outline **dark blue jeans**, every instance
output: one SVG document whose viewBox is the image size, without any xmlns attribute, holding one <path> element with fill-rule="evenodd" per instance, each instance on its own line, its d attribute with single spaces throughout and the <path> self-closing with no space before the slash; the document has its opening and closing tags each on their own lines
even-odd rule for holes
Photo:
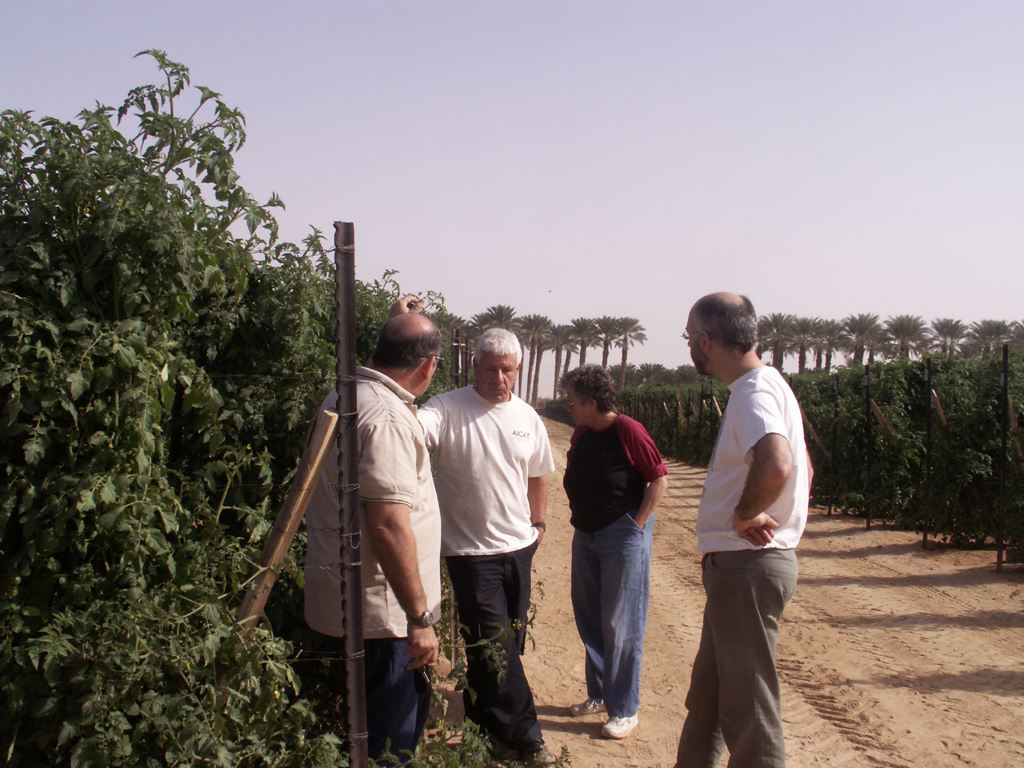
<svg viewBox="0 0 1024 768">
<path fill-rule="evenodd" d="M 650 516 L 642 530 L 628 513 L 596 533 L 575 532 L 572 547 L 571 594 L 577 628 L 586 651 L 585 672 L 588 698 L 603 699 L 610 717 L 629 717 L 637 713 L 639 705 L 639 688 L 644 637 L 649 601 L 649 580 L 655 515 Z"/>
<path fill-rule="evenodd" d="M 364 639 L 364 651 L 368 744 L 369 759 L 376 761 L 387 752 L 397 756 L 403 764 L 408 762 L 419 742 L 428 716 L 431 702 L 431 685 L 421 670 L 407 670 L 407 666 L 413 659 L 407 651 L 407 638 Z M 333 660 L 332 665 L 332 682 L 344 689 L 344 668 L 342 660 Z M 326 637 L 328 652 L 340 654 L 343 649 L 341 638 Z"/>
<path fill-rule="evenodd" d="M 462 634 L 467 647 L 467 681 L 471 690 L 464 693 L 465 715 L 501 744 L 520 750 L 530 747 L 543 739 L 533 698 L 521 660 L 525 644 L 525 627 L 530 606 L 532 557 L 537 548 L 535 543 L 521 550 L 498 555 L 450 556 L 446 558 L 450 578 L 457 602 Z M 511 620 L 518 621 L 520 629 L 513 634 L 505 634 L 501 645 L 507 666 L 503 682 L 492 656 L 479 642 L 484 639 L 494 639 Z"/>
</svg>

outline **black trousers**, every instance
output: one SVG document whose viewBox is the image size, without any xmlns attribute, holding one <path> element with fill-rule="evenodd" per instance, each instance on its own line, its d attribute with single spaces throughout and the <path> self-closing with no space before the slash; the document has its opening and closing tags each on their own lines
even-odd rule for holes
<svg viewBox="0 0 1024 768">
<path fill-rule="evenodd" d="M 453 590 L 456 597 L 463 638 L 467 647 L 467 682 L 471 690 L 463 692 L 466 716 L 499 743 L 522 750 L 542 740 L 533 697 L 521 660 L 525 645 L 525 627 L 530 606 L 532 558 L 537 547 L 535 543 L 521 550 L 497 555 L 450 556 L 446 560 Z M 480 642 L 484 640 L 494 641 L 497 637 L 501 651 L 497 654 Z M 518 622 L 514 632 L 506 630 L 512 621 Z"/>
</svg>

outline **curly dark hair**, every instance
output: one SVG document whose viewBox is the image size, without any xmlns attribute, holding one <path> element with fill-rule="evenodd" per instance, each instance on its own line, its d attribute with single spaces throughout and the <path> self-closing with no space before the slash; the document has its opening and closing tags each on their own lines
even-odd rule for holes
<svg viewBox="0 0 1024 768">
<path fill-rule="evenodd" d="M 594 364 L 590 364 L 578 367 L 562 376 L 559 383 L 564 392 L 570 385 L 579 400 L 592 400 L 596 401 L 598 412 L 607 413 L 613 410 L 616 403 L 616 399 L 611 376 L 605 368 Z"/>
</svg>

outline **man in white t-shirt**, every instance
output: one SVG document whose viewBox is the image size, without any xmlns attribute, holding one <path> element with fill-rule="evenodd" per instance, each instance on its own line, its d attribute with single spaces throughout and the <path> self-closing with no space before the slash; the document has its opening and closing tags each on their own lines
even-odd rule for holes
<svg viewBox="0 0 1024 768">
<path fill-rule="evenodd" d="M 692 358 L 698 373 L 718 376 L 729 387 L 730 395 L 708 471 L 696 524 L 706 598 L 702 634 L 685 703 L 688 711 L 680 739 L 676 768 L 716 766 L 724 748 L 728 748 L 732 768 L 783 767 L 785 762 L 779 682 L 776 667 L 778 623 L 797 582 L 796 548 L 806 524 L 812 470 L 804 440 L 800 407 L 780 372 L 763 364 L 756 352 L 757 318 L 749 298 L 721 292 L 701 298 L 690 312 L 686 328 Z"/>
<path fill-rule="evenodd" d="M 495 741 L 500 757 L 533 766 L 550 764 L 554 759 L 544 744 L 531 691 L 521 662 L 530 602 L 532 557 L 544 534 L 548 475 L 555 467 L 545 427 L 534 410 L 512 392 L 521 361 L 521 346 L 513 334 L 501 328 L 483 332 L 473 354 L 475 385 L 433 397 L 418 411 L 428 445 L 435 459 L 437 489 L 442 519 L 442 548 L 457 603 L 467 649 L 467 681 L 470 688 L 464 696 L 466 714 Z M 502 644 L 505 670 L 496 667 L 495 656 L 481 643 L 493 641 Z"/>
</svg>

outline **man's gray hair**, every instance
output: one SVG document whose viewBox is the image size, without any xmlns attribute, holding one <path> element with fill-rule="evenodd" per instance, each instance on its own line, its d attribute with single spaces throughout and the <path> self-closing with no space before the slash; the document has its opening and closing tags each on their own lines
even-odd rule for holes
<svg viewBox="0 0 1024 768">
<path fill-rule="evenodd" d="M 476 344 L 473 355 L 473 361 L 479 363 L 482 353 L 486 352 L 500 356 L 515 354 L 517 365 L 522 362 L 522 347 L 516 336 L 508 330 L 500 328 L 492 328 L 487 330 L 481 335 Z"/>
<path fill-rule="evenodd" d="M 712 340 L 741 354 L 745 354 L 756 347 L 758 339 L 757 316 L 751 301 L 745 296 L 740 296 L 740 302 L 731 301 L 719 294 L 711 294 L 700 299 L 693 307 L 693 314 L 696 330 L 706 332 Z"/>
</svg>

